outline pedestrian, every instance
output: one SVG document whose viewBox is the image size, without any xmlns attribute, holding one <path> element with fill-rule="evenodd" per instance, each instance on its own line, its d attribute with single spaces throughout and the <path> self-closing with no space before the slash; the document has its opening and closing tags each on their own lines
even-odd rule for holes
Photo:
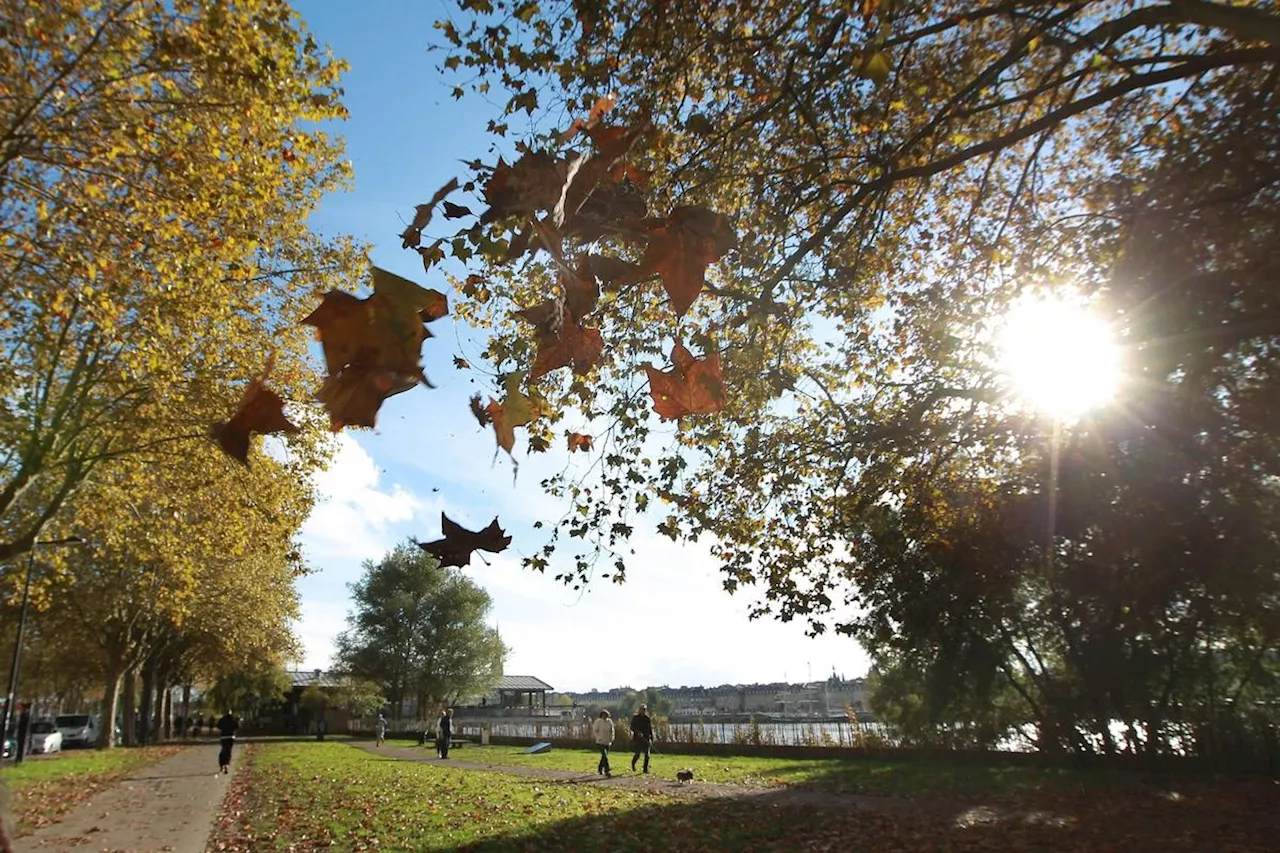
<svg viewBox="0 0 1280 853">
<path fill-rule="evenodd" d="M 614 738 L 614 725 L 608 710 L 602 708 L 597 719 L 593 722 L 592 729 L 595 742 L 600 752 L 600 758 L 597 768 L 597 773 L 611 778 L 611 771 L 609 761 L 609 750 Z"/>
<path fill-rule="evenodd" d="M 201 732 L 204 720 L 202 715 L 197 715 L 194 721 L 193 737 L 198 739 L 201 735 Z"/>
<path fill-rule="evenodd" d="M 447 759 L 452 735 L 452 721 L 453 709 L 447 707 L 438 721 L 437 748 L 440 758 Z"/>
<path fill-rule="evenodd" d="M 219 755 L 219 764 L 221 773 L 228 774 L 233 749 L 239 724 L 237 718 L 228 710 L 217 722 L 217 728 L 220 734 L 221 749 Z"/>
<path fill-rule="evenodd" d="M 646 774 L 650 772 L 650 758 L 653 736 L 652 721 L 647 712 L 647 705 L 641 704 L 631 721 L 632 743 L 633 757 L 631 763 L 631 769 L 635 773 L 637 761 L 642 753 L 644 757 L 643 770 Z"/>
<path fill-rule="evenodd" d="M 385 742 L 387 726 L 387 722 L 383 714 L 379 712 L 376 724 L 376 744 L 379 748 Z"/>
</svg>

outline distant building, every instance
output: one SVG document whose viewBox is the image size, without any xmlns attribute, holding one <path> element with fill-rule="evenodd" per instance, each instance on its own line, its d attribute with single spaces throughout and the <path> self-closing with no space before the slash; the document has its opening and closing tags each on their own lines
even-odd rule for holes
<svg viewBox="0 0 1280 853">
<path fill-rule="evenodd" d="M 654 687 L 656 691 L 673 702 L 671 718 L 688 718 L 737 715 L 762 715 L 805 718 L 846 718 L 848 708 L 864 718 L 870 713 L 864 678 L 844 679 L 834 674 L 825 681 L 802 683 L 779 682 L 760 684 L 704 686 Z M 634 690 L 629 687 L 617 687 L 612 689 L 560 694 L 568 697 L 578 706 L 611 706 L 619 704 L 626 694 Z"/>
</svg>

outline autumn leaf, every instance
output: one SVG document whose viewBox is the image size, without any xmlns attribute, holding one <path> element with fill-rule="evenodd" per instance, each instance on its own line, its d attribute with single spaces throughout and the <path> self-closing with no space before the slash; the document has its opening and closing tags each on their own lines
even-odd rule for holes
<svg viewBox="0 0 1280 853">
<path fill-rule="evenodd" d="M 562 143 L 570 140 L 579 132 L 593 127 L 601 121 L 605 113 L 615 105 L 617 100 L 617 94 L 613 93 L 599 98 L 590 110 L 586 119 L 579 118 L 574 120 L 569 129 L 559 135 Z"/>
<path fill-rule="evenodd" d="M 376 416 L 382 404 L 387 398 L 413 388 L 419 381 L 419 376 L 364 366 L 353 366 L 345 369 L 340 373 L 326 378 L 316 396 L 330 415 L 331 429 L 336 432 L 347 426 L 366 427 L 373 428 L 376 424 Z"/>
<path fill-rule="evenodd" d="M 263 378 L 255 378 L 248 385 L 242 395 L 236 411 L 229 421 L 214 425 L 211 431 L 212 437 L 226 453 L 247 466 L 250 434 L 298 433 L 300 429 L 290 422 L 283 413 L 283 400 L 274 392 L 267 388 Z"/>
<path fill-rule="evenodd" d="M 545 452 L 549 449 L 550 443 L 546 437 L 538 435 L 530 435 L 528 441 L 528 448 L 529 452 L 534 452 L 538 453 Z"/>
<path fill-rule="evenodd" d="M 459 187 L 459 180 L 455 177 L 449 182 L 440 188 L 428 203 L 416 205 L 414 219 L 401 235 L 402 241 L 402 248 L 410 248 L 420 246 L 421 232 L 430 221 L 434 207 L 448 195 Z M 449 217 L 449 203 L 446 201 L 445 216 Z"/>
<path fill-rule="evenodd" d="M 892 72 L 892 64 L 888 54 L 882 51 L 867 51 L 862 53 L 855 69 L 856 75 L 871 80 L 878 86 L 886 82 Z"/>
<path fill-rule="evenodd" d="M 593 446 L 593 436 L 570 431 L 566 433 L 567 447 L 570 452 L 579 451 L 590 451 Z"/>
<path fill-rule="evenodd" d="M 661 371 L 646 362 L 644 366 L 649 379 L 651 396 L 654 402 L 654 411 L 665 419 L 675 419 L 690 414 L 711 414 L 722 408 L 726 400 L 718 354 L 714 352 L 700 360 L 695 358 L 683 345 L 676 343 L 673 347 L 671 357 L 675 367 L 668 371 Z"/>
<path fill-rule="evenodd" d="M 639 269 L 634 273 L 613 279 L 611 287 L 622 287 L 656 274 L 661 277 L 674 312 L 681 317 L 687 312 L 705 285 L 705 269 L 721 257 L 738 242 L 727 217 L 700 206 L 677 207 L 665 220 L 653 220 L 649 223 L 650 237 Z"/>
<path fill-rule="evenodd" d="M 487 426 L 492 422 L 486 407 L 479 394 L 475 394 L 470 399 L 470 409 L 481 427 Z"/>
<path fill-rule="evenodd" d="M 561 199 L 566 175 L 566 162 L 544 152 L 528 152 L 510 166 L 501 159 L 484 187 L 484 199 L 490 206 L 479 218 L 483 225 L 510 215 L 525 215 L 552 207 Z"/>
<path fill-rule="evenodd" d="M 459 567 L 469 565 L 472 553 L 477 550 L 499 553 L 511 545 L 512 538 L 502 530 L 496 517 L 487 527 L 477 532 L 470 531 L 455 523 L 442 513 L 442 530 L 443 538 L 427 543 L 418 543 L 422 550 L 438 558 L 442 567 L 454 566 Z"/>
<path fill-rule="evenodd" d="M 315 326 L 324 352 L 328 377 L 316 397 L 325 404 L 335 431 L 345 425 L 372 427 L 383 399 L 420 383 L 431 386 L 421 368 L 421 345 L 428 333 L 424 324 L 447 313 L 447 298 L 440 292 L 422 287 L 389 271 L 373 267 L 374 294 L 364 299 L 337 290 L 326 293 L 320 305 L 300 322 Z"/>
<path fill-rule="evenodd" d="M 455 368 L 461 370 L 470 368 L 469 362 L 458 356 L 453 356 L 453 364 Z"/>
<path fill-rule="evenodd" d="M 501 403 L 491 399 L 484 411 L 493 425 L 498 445 L 510 454 L 514 446 L 514 428 L 531 423 L 535 416 L 533 401 L 518 388 L 524 377 L 523 372 L 517 372 L 508 376 L 504 382 L 506 394 Z"/>
<path fill-rule="evenodd" d="M 575 375 L 585 375 L 598 363 L 604 347 L 603 339 L 598 329 L 583 327 L 566 308 L 563 321 L 556 332 L 549 327 L 539 327 L 535 333 L 535 339 L 538 349 L 529 377 L 534 380 L 558 368 L 571 365 Z"/>
<path fill-rule="evenodd" d="M 472 215 L 472 211 L 468 208 L 448 201 L 444 201 L 442 206 L 443 214 L 446 219 L 455 219 L 467 216 Z"/>
</svg>

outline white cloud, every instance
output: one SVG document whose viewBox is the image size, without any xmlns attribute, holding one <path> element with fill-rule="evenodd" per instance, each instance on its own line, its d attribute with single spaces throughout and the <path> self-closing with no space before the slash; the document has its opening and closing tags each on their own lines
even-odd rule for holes
<svg viewBox="0 0 1280 853">
<path fill-rule="evenodd" d="M 363 560 L 377 558 L 394 544 L 391 526 L 410 520 L 424 506 L 419 498 L 398 484 L 380 486 L 380 473 L 371 456 L 348 434 L 337 436 L 338 450 L 330 467 L 317 475 L 316 484 L 321 497 L 301 529 L 301 538 L 308 555 L 312 560 L 345 559 Z"/>
</svg>

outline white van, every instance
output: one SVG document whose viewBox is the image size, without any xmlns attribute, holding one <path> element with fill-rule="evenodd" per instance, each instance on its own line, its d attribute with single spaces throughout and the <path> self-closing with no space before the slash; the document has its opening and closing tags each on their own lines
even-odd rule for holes
<svg viewBox="0 0 1280 853">
<path fill-rule="evenodd" d="M 96 717 L 86 714 L 66 714 L 55 717 L 54 724 L 63 737 L 62 744 L 63 748 L 88 747 L 97 747 L 100 735 L 100 724 Z"/>
</svg>

